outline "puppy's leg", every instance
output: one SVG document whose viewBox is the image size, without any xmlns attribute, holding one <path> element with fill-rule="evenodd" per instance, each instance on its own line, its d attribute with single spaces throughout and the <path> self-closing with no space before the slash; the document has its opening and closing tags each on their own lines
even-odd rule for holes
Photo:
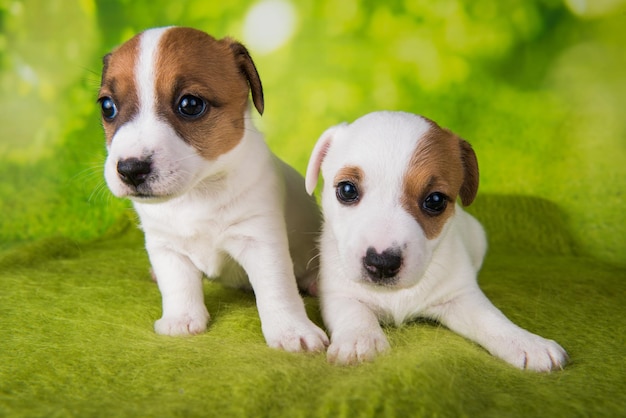
<svg viewBox="0 0 626 418">
<path fill-rule="evenodd" d="M 374 312 L 365 305 L 357 300 L 349 298 L 327 296 L 322 299 L 322 311 L 325 323 L 331 335 L 331 343 L 327 352 L 327 358 L 329 362 L 343 365 L 371 361 L 377 354 L 387 350 L 389 346 L 387 339 Z"/>
<path fill-rule="evenodd" d="M 262 325 L 262 330 L 268 346 L 292 352 L 307 351 L 323 351 L 328 344 L 328 339 L 325 333 L 307 317 L 303 302 L 298 291 L 286 242 L 273 242 L 259 241 L 247 238 L 231 242 L 227 249 L 233 258 L 237 260 L 247 273 L 255 294 L 257 306 Z M 273 236 L 266 234 L 262 236 Z"/>
<path fill-rule="evenodd" d="M 548 371 L 563 368 L 569 358 L 564 349 L 554 341 L 542 338 L 519 327 L 513 323 L 487 299 L 480 289 L 477 287 L 449 301 L 436 307 L 430 311 L 443 324 L 452 330 L 467 338 L 476 342 L 485 348 L 492 354 L 521 369 L 527 369 L 537 371 Z"/>
<path fill-rule="evenodd" d="M 206 329 L 209 315 L 205 305 L 202 284 L 202 274 L 187 257 L 172 251 L 161 248 L 150 248 L 148 252 L 153 269 L 162 297 L 163 314 L 161 318 L 154 323 L 155 330 L 158 334 L 171 335 L 183 335 L 203 333 Z"/>
</svg>

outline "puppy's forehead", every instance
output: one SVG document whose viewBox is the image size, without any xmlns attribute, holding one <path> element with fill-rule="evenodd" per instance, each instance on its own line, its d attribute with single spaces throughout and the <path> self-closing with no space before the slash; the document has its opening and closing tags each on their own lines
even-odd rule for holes
<svg viewBox="0 0 626 418">
<path fill-rule="evenodd" d="M 428 120 L 417 115 L 400 112 L 374 112 L 359 118 L 343 130 L 339 131 L 335 140 L 329 152 L 329 165 L 338 169 L 342 166 L 360 166 L 366 171 L 366 175 L 377 175 L 388 174 L 392 172 L 399 176 L 403 174 L 411 160 L 412 155 L 420 142 L 431 128 L 431 124 Z"/>
<path fill-rule="evenodd" d="M 203 32 L 192 28 L 180 27 L 167 27 L 146 30 L 127 41 L 106 57 L 103 70 L 102 87 L 114 89 L 117 94 L 117 87 L 122 84 L 127 86 L 123 93 L 129 92 L 142 97 L 138 99 L 141 105 L 146 105 L 165 96 L 170 96 L 186 89 L 197 94 L 204 94 L 217 104 L 232 100 L 233 95 L 245 103 L 248 93 L 247 82 L 240 72 L 231 49 L 232 40 L 228 39 L 218 40 Z M 123 94 L 124 100 L 128 99 L 128 94 Z"/>
</svg>

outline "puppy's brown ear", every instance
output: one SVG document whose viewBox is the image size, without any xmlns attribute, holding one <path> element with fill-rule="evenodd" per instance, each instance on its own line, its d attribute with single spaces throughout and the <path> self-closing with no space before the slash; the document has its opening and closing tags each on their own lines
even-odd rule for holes
<svg viewBox="0 0 626 418">
<path fill-rule="evenodd" d="M 101 77 L 101 83 L 100 85 L 102 86 L 104 82 L 104 78 L 105 74 L 107 71 L 111 55 L 113 55 L 111 53 L 107 53 L 107 54 L 103 56 L 102 61 L 103 67 Z"/>
<path fill-rule="evenodd" d="M 312 195 L 316 188 L 321 165 L 336 134 L 339 129 L 347 125 L 345 122 L 344 124 L 337 125 L 327 129 L 320 137 L 315 145 L 309 160 L 305 177 L 305 186 L 308 194 Z"/>
<path fill-rule="evenodd" d="M 258 112 L 262 115 L 264 111 L 264 98 L 262 84 L 255 65 L 246 48 L 240 43 L 235 41 L 231 41 L 230 46 L 231 50 L 234 54 L 235 60 L 241 72 L 247 79 L 251 91 L 253 102 Z"/>
<path fill-rule="evenodd" d="M 460 139 L 461 157 L 464 168 L 464 180 L 459 193 L 461 198 L 462 204 L 466 206 L 470 205 L 474 200 L 478 191 L 479 179 L 479 174 L 477 158 L 473 149 L 469 143 L 462 139 Z"/>
</svg>

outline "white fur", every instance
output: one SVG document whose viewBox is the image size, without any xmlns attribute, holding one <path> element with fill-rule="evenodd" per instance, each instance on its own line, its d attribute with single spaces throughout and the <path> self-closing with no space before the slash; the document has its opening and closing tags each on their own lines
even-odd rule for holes
<svg viewBox="0 0 626 418">
<path fill-rule="evenodd" d="M 168 124 L 155 115 L 154 58 L 159 39 L 167 29 L 149 30 L 142 35 L 140 57 L 135 71 L 140 101 L 140 114 L 119 129 L 111 141 L 105 166 L 105 178 L 114 195 L 131 197 L 145 233 L 147 251 L 162 295 L 163 315 L 155 324 L 156 333 L 171 335 L 197 334 L 206 330 L 209 314 L 204 303 L 202 277 L 219 278 L 230 285 L 240 287 L 252 286 L 255 294 L 263 332 L 269 346 L 290 351 L 322 351 L 328 343 L 325 333 L 308 319 L 297 288 L 288 242 L 284 208 L 287 190 L 289 208 L 296 205 L 309 211 L 302 199 L 310 199 L 302 189 L 300 194 L 292 194 L 290 184 L 298 181 L 298 174 L 278 160 L 269 150 L 262 137 L 251 124 L 249 111 L 242 115 L 246 119 L 245 135 L 236 147 L 213 161 L 206 160 L 191 146 L 184 142 Z M 116 165 L 118 160 L 143 157 L 151 155 L 154 175 L 150 187 L 160 197 L 151 199 L 132 197 L 130 188 L 117 176 Z M 302 213 L 302 217 L 317 216 L 316 207 L 314 212 Z"/>
<path fill-rule="evenodd" d="M 487 299 L 479 288 L 476 280 L 487 246 L 484 230 L 477 220 L 468 214 L 457 204 L 454 213 L 438 236 L 428 240 L 418 222 L 401 205 L 403 176 L 418 142 L 429 129 L 428 123 L 419 116 L 398 112 L 376 112 L 365 116 L 350 125 L 343 124 L 328 130 L 318 140 L 307 170 L 306 186 L 309 192 L 314 191 L 320 166 L 325 181 L 322 196 L 324 224 L 321 242 L 320 298 L 323 317 L 331 336 L 331 344 L 328 350 L 328 361 L 342 364 L 370 360 L 378 353 L 388 349 L 389 345 L 379 323 L 384 322 L 398 325 L 415 317 L 425 317 L 437 320 L 454 331 L 480 344 L 494 355 L 519 368 L 544 371 L 562 367 L 568 359 L 565 351 L 556 343 L 525 331 L 511 322 Z M 362 260 L 368 247 L 374 247 L 380 252 L 393 245 L 402 248 L 404 261 L 395 283 L 387 286 L 376 285 L 368 281 L 362 267 Z M 363 195 L 358 205 L 346 206 L 337 201 L 333 180 L 338 170 L 345 166 L 358 166 L 366 173 Z"/>
</svg>

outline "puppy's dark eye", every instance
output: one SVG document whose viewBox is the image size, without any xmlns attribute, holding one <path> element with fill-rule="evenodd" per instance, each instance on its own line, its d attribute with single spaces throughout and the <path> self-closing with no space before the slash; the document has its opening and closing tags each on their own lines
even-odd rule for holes
<svg viewBox="0 0 626 418">
<path fill-rule="evenodd" d="M 357 202 L 359 198 L 359 192 L 356 186 L 352 182 L 346 181 L 342 181 L 344 182 L 339 182 L 336 188 L 336 196 L 339 201 L 343 203 L 348 205 L 353 204 Z"/>
<path fill-rule="evenodd" d="M 187 118 L 196 118 L 200 116 L 205 113 L 207 107 L 206 102 L 202 99 L 198 97 L 191 95 L 184 95 L 180 100 L 178 104 L 178 113 L 183 116 Z"/>
<path fill-rule="evenodd" d="M 102 97 L 100 101 L 101 110 L 103 118 L 110 121 L 114 119 L 118 113 L 117 108 L 113 100 L 109 97 Z"/>
<path fill-rule="evenodd" d="M 434 215 L 438 215 L 442 213 L 446 209 L 447 205 L 447 197 L 442 193 L 438 192 L 434 192 L 429 195 L 425 199 L 422 204 L 422 208 L 429 214 Z"/>
</svg>

